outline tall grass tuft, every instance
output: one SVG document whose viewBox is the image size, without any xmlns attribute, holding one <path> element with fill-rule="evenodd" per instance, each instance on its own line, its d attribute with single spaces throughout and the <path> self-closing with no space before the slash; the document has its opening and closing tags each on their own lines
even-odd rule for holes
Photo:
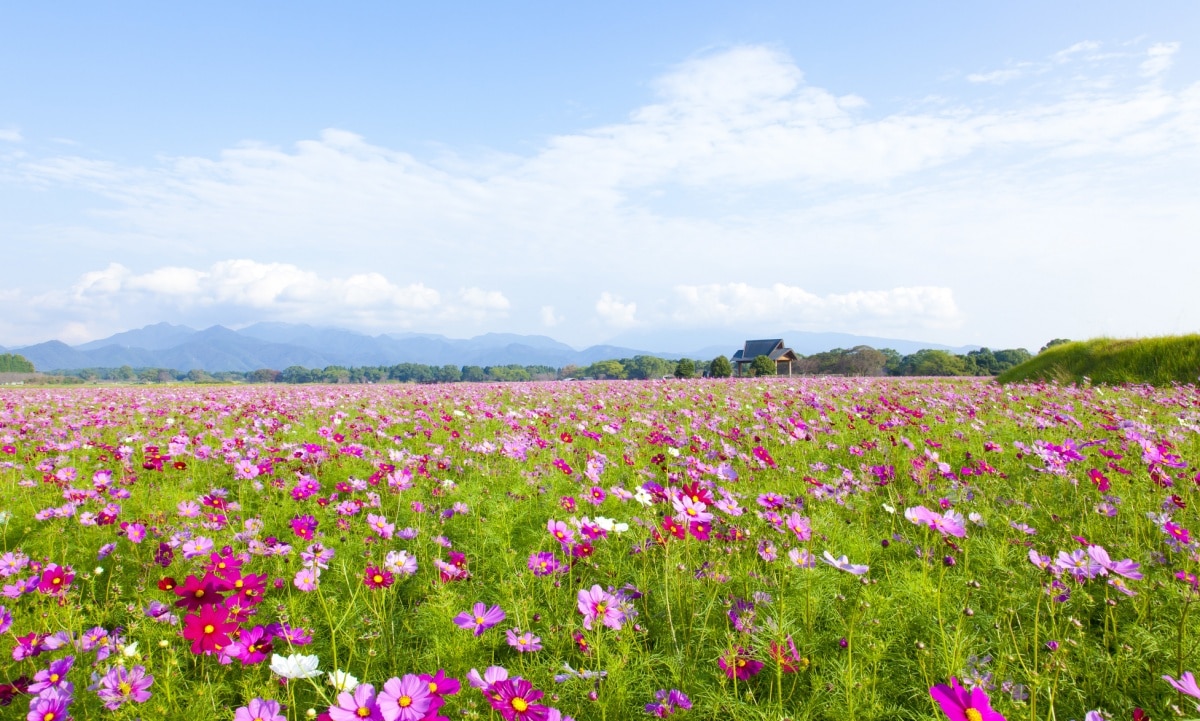
<svg viewBox="0 0 1200 721">
<path fill-rule="evenodd" d="M 997 380 L 1001 383 L 1036 381 L 1056 381 L 1063 384 L 1091 382 L 1116 385 L 1128 383 L 1166 386 L 1174 383 L 1195 384 L 1200 376 L 1200 334 L 1134 339 L 1101 338 L 1052 346 L 1028 361 L 998 375 Z"/>
</svg>

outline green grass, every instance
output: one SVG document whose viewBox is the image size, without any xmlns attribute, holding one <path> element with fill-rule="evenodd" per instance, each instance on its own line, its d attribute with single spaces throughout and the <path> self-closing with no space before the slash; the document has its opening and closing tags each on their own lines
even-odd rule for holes
<svg viewBox="0 0 1200 721">
<path fill-rule="evenodd" d="M 1120 339 L 1102 338 L 1064 344 L 1047 349 L 1030 360 L 999 375 L 996 379 L 1001 383 L 1036 381 L 1055 381 L 1066 384 L 1087 382 L 1109 384 L 1141 383 L 1162 386 L 1175 383 L 1194 384 L 1200 375 L 1200 334 L 1136 339 Z"/>
</svg>

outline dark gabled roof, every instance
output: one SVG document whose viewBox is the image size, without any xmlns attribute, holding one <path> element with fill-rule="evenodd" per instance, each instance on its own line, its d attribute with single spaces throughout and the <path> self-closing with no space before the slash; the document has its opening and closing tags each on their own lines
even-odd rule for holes
<svg viewBox="0 0 1200 721">
<path fill-rule="evenodd" d="M 782 339 L 761 339 L 746 341 L 743 349 L 737 350 L 731 358 L 732 363 L 748 363 L 761 354 L 767 356 L 773 361 L 777 361 L 790 355 L 793 360 L 797 356 L 792 349 L 785 347 Z"/>
<path fill-rule="evenodd" d="M 771 356 L 774 351 L 783 348 L 783 343 L 782 339 L 762 339 L 758 340 L 749 340 L 745 342 L 743 353 L 744 358 L 752 359 L 760 355 Z"/>
</svg>

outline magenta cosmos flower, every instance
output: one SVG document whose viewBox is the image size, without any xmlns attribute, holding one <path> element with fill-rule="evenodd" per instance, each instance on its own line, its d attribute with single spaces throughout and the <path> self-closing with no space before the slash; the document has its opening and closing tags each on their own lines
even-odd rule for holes
<svg viewBox="0 0 1200 721">
<path fill-rule="evenodd" d="M 489 608 L 483 603 L 475 603 L 471 612 L 462 612 L 453 619 L 454 623 L 464 629 L 473 630 L 474 636 L 479 636 L 488 629 L 498 624 L 506 618 L 506 614 L 498 605 L 494 605 Z"/>
<path fill-rule="evenodd" d="M 746 648 L 740 648 L 729 651 L 718 659 L 718 664 L 729 679 L 747 680 L 761 671 L 764 666 L 763 662 L 751 658 Z"/>
<path fill-rule="evenodd" d="M 930 693 L 950 721 L 1005 721 L 1004 716 L 992 709 L 988 696 L 982 688 L 976 688 L 969 691 L 960 685 L 956 678 L 952 677 L 950 686 L 939 684 L 930 689 Z"/>
<path fill-rule="evenodd" d="M 488 700 L 492 707 L 507 721 L 548 721 L 549 708 L 536 702 L 545 694 L 539 690 L 535 689 L 529 681 L 519 678 L 510 680 L 504 679 L 491 685 Z"/>
<path fill-rule="evenodd" d="M 593 585 L 591 589 L 578 591 L 578 609 L 584 617 L 583 628 L 591 630 L 593 621 L 599 620 L 606 626 L 618 630 L 622 628 L 625 620 L 625 616 L 616 597 L 605 591 L 598 585 Z"/>
<path fill-rule="evenodd" d="M 71 584 L 74 578 L 74 573 L 70 566 L 61 567 L 52 563 L 47 565 L 41 574 L 37 588 L 43 594 L 55 595 L 64 593 Z"/>
</svg>

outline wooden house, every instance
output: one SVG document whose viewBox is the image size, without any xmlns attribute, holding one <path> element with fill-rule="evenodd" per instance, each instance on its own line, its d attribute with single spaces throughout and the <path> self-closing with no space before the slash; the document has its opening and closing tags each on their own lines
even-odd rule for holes
<svg viewBox="0 0 1200 721">
<path fill-rule="evenodd" d="M 743 348 L 736 351 L 731 359 L 735 375 L 740 377 L 746 375 L 746 371 L 755 358 L 759 356 L 766 356 L 776 364 L 776 373 L 780 375 L 780 364 L 786 364 L 786 375 L 791 375 L 791 362 L 799 358 L 792 349 L 785 347 L 783 339 L 761 339 L 759 340 L 747 340 Z"/>
</svg>

